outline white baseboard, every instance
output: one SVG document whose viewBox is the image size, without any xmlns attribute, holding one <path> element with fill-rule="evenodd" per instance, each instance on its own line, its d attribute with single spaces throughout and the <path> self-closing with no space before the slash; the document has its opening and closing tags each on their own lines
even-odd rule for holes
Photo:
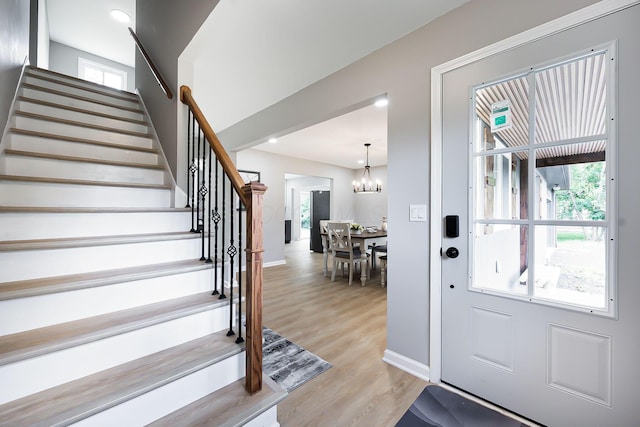
<svg viewBox="0 0 640 427">
<path fill-rule="evenodd" d="M 282 265 L 286 265 L 286 260 L 282 259 L 284 260 L 279 260 L 266 263 L 263 263 L 263 268 L 265 268 L 277 266 Z"/>
<path fill-rule="evenodd" d="M 430 372 L 429 371 L 429 366 L 416 361 L 393 351 L 386 349 L 383 357 L 383 361 L 404 371 L 426 381 L 429 381 Z"/>
</svg>

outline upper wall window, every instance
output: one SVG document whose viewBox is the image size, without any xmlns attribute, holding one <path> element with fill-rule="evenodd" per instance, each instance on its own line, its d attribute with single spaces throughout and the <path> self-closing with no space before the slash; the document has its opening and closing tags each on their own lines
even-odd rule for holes
<svg viewBox="0 0 640 427">
<path fill-rule="evenodd" d="M 127 86 L 127 74 L 125 71 L 114 68 L 83 58 L 78 58 L 78 74 L 79 78 L 120 90 L 126 90 Z"/>
</svg>

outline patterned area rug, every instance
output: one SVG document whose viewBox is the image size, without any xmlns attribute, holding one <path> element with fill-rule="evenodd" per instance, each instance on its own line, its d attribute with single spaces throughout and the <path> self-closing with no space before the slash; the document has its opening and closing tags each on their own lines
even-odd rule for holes
<svg viewBox="0 0 640 427">
<path fill-rule="evenodd" d="M 486 407 L 441 387 L 429 384 L 422 392 L 396 425 L 396 427 L 526 427 L 526 425 Z"/>
<path fill-rule="evenodd" d="M 264 339 L 263 348 L 263 371 L 273 379 L 278 384 L 288 392 L 293 390 L 330 368 L 332 365 L 314 354 L 295 344 L 268 328 L 263 327 L 263 335 Z"/>
</svg>

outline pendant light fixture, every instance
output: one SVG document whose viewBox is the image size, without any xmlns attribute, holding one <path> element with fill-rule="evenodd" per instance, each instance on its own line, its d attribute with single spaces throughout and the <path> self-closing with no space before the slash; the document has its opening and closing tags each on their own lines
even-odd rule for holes
<svg viewBox="0 0 640 427">
<path fill-rule="evenodd" d="M 381 186 L 381 182 L 377 179 L 374 187 L 371 177 L 368 155 L 371 143 L 365 143 L 364 145 L 366 148 L 366 165 L 364 169 L 362 178 L 361 182 L 353 181 L 353 189 L 354 193 L 380 193 L 382 190 Z"/>
</svg>

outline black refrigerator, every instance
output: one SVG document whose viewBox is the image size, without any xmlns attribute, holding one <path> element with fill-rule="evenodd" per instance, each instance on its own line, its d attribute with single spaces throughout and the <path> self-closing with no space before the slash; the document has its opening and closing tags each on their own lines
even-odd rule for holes
<svg viewBox="0 0 640 427">
<path fill-rule="evenodd" d="M 326 220 L 330 219 L 330 191 L 310 191 L 310 223 L 311 227 L 310 234 L 310 250 L 315 252 L 322 253 L 323 251 L 319 225 L 319 220 Z"/>
</svg>

